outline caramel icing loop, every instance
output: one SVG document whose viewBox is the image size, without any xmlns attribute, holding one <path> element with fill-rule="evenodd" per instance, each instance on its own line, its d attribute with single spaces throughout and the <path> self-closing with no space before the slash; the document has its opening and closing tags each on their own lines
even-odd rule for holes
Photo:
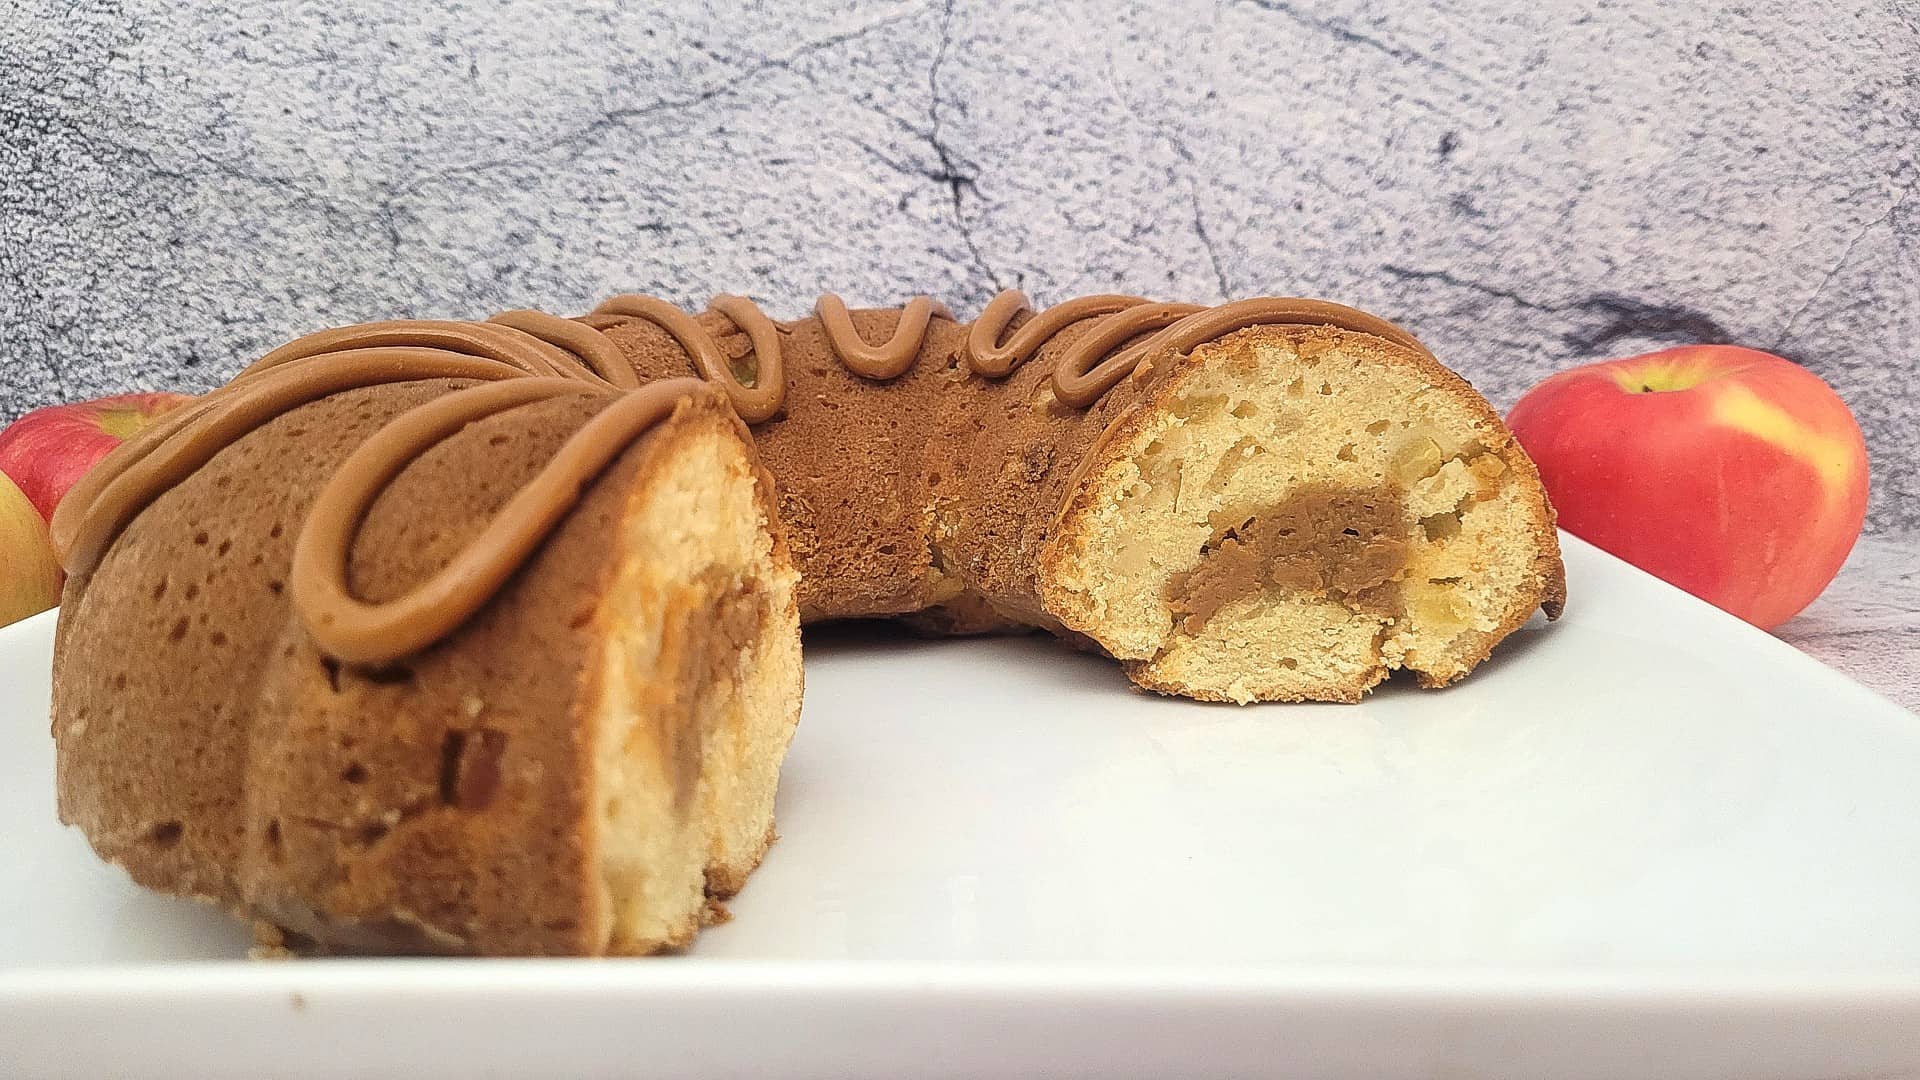
<svg viewBox="0 0 1920 1080">
<path fill-rule="evenodd" d="M 527 403 L 596 391 L 593 385 L 566 378 L 529 378 L 477 385 L 442 396 L 401 415 L 361 445 L 323 488 L 298 539 L 290 578 L 293 600 L 310 635 L 322 649 L 343 661 L 377 663 L 418 651 L 445 637 L 488 601 L 567 515 L 593 477 L 686 397 L 716 392 L 701 381 L 687 378 L 658 381 L 621 395 L 580 428 L 528 484 L 520 489 L 479 535 L 433 576 L 396 600 L 372 605 L 352 597 L 346 583 L 348 558 L 360 523 L 376 497 L 412 460 L 469 424 Z"/>
<path fill-rule="evenodd" d="M 1002 377 L 1035 355 L 1068 326 L 1092 318 L 1103 318 L 1093 331 L 1073 343 L 1058 359 L 1051 378 L 1056 399 L 1076 407 L 1088 407 L 1130 374 L 1146 356 L 1163 351 L 1185 352 L 1204 342 L 1253 325 L 1328 325 L 1378 336 L 1428 356 L 1432 355 L 1409 333 L 1387 321 L 1343 305 L 1308 299 L 1273 297 L 1244 300 L 1209 308 L 1200 305 L 1153 302 L 1127 295 L 1102 295 L 1070 299 L 1033 316 L 1003 343 L 1006 330 L 1022 313 L 1032 313 L 1027 297 L 1016 289 L 996 294 L 970 328 L 966 346 L 969 368 L 986 377 Z M 1129 348 L 1126 344 L 1152 329 L 1162 332 Z"/>
<path fill-rule="evenodd" d="M 721 387 L 742 419 L 753 425 L 776 416 L 785 401 L 784 365 L 775 324 L 748 298 L 726 295 L 715 297 L 710 306 L 748 335 L 756 363 L 751 386 L 742 381 L 714 336 L 687 313 L 662 299 L 636 294 L 624 294 L 608 299 L 593 310 L 593 316 L 614 315 L 645 319 L 666 332 L 679 344 L 705 378 Z"/>
<path fill-rule="evenodd" d="M 1126 295 L 1100 295 L 1075 298 L 1060 303 L 1033 317 L 1003 343 L 1002 338 L 1013 321 L 1024 313 L 1031 314 L 1030 303 L 1021 291 L 1009 289 L 998 294 L 991 300 L 971 326 L 966 343 L 968 366 L 977 374 L 992 378 L 1004 377 L 1036 354 L 1051 340 L 1067 327 L 1089 318 L 1114 314 L 1151 302 L 1144 298 Z"/>
<path fill-rule="evenodd" d="M 871 345 L 860 337 L 844 301 L 836 294 L 828 293 L 818 297 L 814 311 L 822 324 L 829 346 L 842 363 L 855 373 L 870 379 L 887 380 L 897 377 L 909 369 L 924 345 L 931 320 L 935 314 L 952 322 L 952 314 L 946 307 L 925 296 L 916 297 L 904 305 L 893 335 L 882 345 Z"/>
<path fill-rule="evenodd" d="M 1433 355 L 1410 333 L 1390 322 L 1354 308 L 1321 300 L 1286 297 L 1258 297 L 1232 302 L 1199 311 L 1140 346 L 1140 354 L 1168 350 L 1182 354 L 1200 344 L 1255 325 L 1325 325 L 1382 338 L 1429 358 Z"/>
<path fill-rule="evenodd" d="M 1143 303 L 1105 318 L 1088 334 L 1077 341 L 1062 354 L 1053 371 L 1052 381 L 1056 398 L 1075 407 L 1087 407 L 1132 372 L 1138 360 L 1134 350 L 1121 351 L 1123 346 L 1146 333 L 1159 330 L 1205 309 L 1199 305 L 1176 303 Z"/>
<path fill-rule="evenodd" d="M 587 375 L 619 389 L 635 389 L 641 384 L 632 366 L 614 343 L 597 331 L 578 322 L 535 310 L 521 309 L 496 314 L 487 321 L 513 328 L 559 348 L 571 357 L 576 357 L 584 366 L 581 370 Z"/>
<path fill-rule="evenodd" d="M 1431 358 L 1424 346 L 1406 331 L 1388 321 L 1344 305 L 1311 299 L 1263 296 L 1206 308 L 1183 305 L 1155 305 L 1166 310 L 1164 315 L 1156 314 L 1154 323 L 1184 307 L 1188 313 L 1176 320 L 1168 319 L 1164 329 L 1149 339 L 1103 359 L 1093 359 L 1126 340 L 1102 326 L 1064 355 L 1053 373 L 1056 396 L 1065 403 L 1081 407 L 1088 406 L 1135 370 L 1143 358 L 1162 353 L 1184 354 L 1199 345 L 1256 325 L 1329 326 L 1379 337 Z"/>
<path fill-rule="evenodd" d="M 410 347 L 433 349 L 496 361 L 535 375 L 554 375 L 579 368 L 555 357 L 561 351 L 548 343 L 505 327 L 484 323 L 437 320 L 392 320 L 331 329 L 309 334 L 272 351 L 239 373 L 236 382 L 301 359 L 359 349 Z"/>
</svg>

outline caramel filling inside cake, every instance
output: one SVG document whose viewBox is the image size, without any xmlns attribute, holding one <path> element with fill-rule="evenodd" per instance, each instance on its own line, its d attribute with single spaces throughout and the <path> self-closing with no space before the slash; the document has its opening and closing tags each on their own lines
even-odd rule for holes
<svg viewBox="0 0 1920 1080">
<path fill-rule="evenodd" d="M 1220 609 L 1271 589 L 1287 593 L 1333 599 L 1356 611 L 1392 617 L 1401 610 L 1400 582 L 1407 564 L 1409 536 L 1400 493 L 1391 486 L 1347 490 L 1305 488 L 1279 503 L 1254 510 L 1232 525 L 1217 525 L 1195 568 L 1171 576 L 1166 601 L 1186 633 L 1199 633 Z"/>
<path fill-rule="evenodd" d="M 753 581 L 713 569 L 696 581 L 676 590 L 667 604 L 669 625 L 662 632 L 661 670 L 678 671 L 676 677 L 648 685 L 637 705 L 655 717 L 664 746 L 660 753 L 670 772 L 673 809 L 683 815 L 693 810 L 709 740 L 728 725 L 723 705 L 730 702 L 747 656 L 766 619 L 765 589 Z M 644 752 L 645 735 L 637 729 L 629 733 L 627 752 Z"/>
<path fill-rule="evenodd" d="M 1360 339 L 1328 330 L 1274 331 L 1261 327 L 1199 348 L 1204 357 L 1173 376 L 1162 402 L 1130 430 L 1089 484 L 1093 492 L 1068 530 L 1051 605 L 1070 627 L 1092 633 L 1148 687 L 1221 700 L 1355 700 L 1394 669 L 1410 668 L 1436 684 L 1465 673 L 1523 612 L 1508 610 L 1534 576 L 1536 515 L 1502 455 L 1515 452 L 1495 419 L 1466 394 L 1435 389 L 1429 372 L 1398 361 Z"/>
<path fill-rule="evenodd" d="M 776 774 L 798 708 L 799 643 L 790 625 L 775 616 L 793 609 L 794 574 L 776 568 L 756 491 L 753 466 L 740 445 L 717 434 L 677 450 L 654 476 L 623 530 L 627 554 L 598 615 L 606 627 L 597 738 L 595 794 L 608 952 L 641 953 L 685 945 L 712 912 L 709 901 L 733 894 L 758 862 L 769 841 Z"/>
</svg>

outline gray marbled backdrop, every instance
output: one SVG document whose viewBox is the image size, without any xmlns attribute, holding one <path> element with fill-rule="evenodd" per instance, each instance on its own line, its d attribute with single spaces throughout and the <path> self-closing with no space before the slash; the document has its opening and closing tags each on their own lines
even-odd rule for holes
<svg viewBox="0 0 1920 1080">
<path fill-rule="evenodd" d="M 1730 340 L 1803 360 L 1839 388 L 1863 420 L 1876 460 L 1872 529 L 1920 528 L 1920 77 L 1920 5 L 1911 0 L 1667 4 L 1659 0 L 1481 0 L 989 5 L 955 0 L 833 6 L 692 4 L 650 13 L 594 0 L 388 0 L 374 4 L 11 0 L 0 17 L 0 420 L 44 402 L 156 385 L 207 389 L 267 347 L 318 327 L 387 316 L 474 316 L 525 304 L 576 313 L 613 290 L 648 290 L 694 306 L 716 291 L 749 291 L 778 314 L 801 314 L 823 286 L 876 305 L 926 290 L 967 311 L 1014 283 L 1043 302 L 1086 291 L 1124 290 L 1195 300 L 1273 292 L 1321 294 L 1403 321 L 1503 406 L 1552 369 L 1680 341 Z"/>
</svg>

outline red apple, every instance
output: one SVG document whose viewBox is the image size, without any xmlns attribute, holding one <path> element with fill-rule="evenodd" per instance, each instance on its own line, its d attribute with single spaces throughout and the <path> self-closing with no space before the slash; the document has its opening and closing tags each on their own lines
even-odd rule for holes
<svg viewBox="0 0 1920 1080">
<path fill-rule="evenodd" d="M 1575 368 L 1546 379 L 1526 394 L 1511 412 L 1508 425 L 1536 464 L 1566 530 L 1762 628 L 1771 629 L 1800 611 L 1830 583 L 1860 533 L 1868 499 L 1867 455 L 1861 431 L 1846 405 L 1822 379 L 1790 361 L 1760 351 L 1730 346 L 1689 346 Z"/>
<path fill-rule="evenodd" d="M 0 471 L 12 478 L 43 517 L 49 521 L 59 501 L 71 487 L 105 455 L 162 414 L 193 398 L 178 393 L 152 392 L 115 396 L 81 403 L 45 407 L 28 413 L 0 432 Z"/>
<path fill-rule="evenodd" d="M 59 600 L 62 577 L 48 534 L 47 524 L 23 492 L 4 475 L 0 473 L 0 626 L 54 607 Z"/>
</svg>

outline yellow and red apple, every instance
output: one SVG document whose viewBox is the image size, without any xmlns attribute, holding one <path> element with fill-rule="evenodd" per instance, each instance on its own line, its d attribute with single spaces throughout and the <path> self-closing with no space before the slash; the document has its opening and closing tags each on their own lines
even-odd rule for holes
<svg viewBox="0 0 1920 1080">
<path fill-rule="evenodd" d="M 193 398 L 175 393 L 137 393 L 33 410 L 0 432 L 0 626 L 51 607 L 58 602 L 62 578 L 48 534 L 48 522 L 65 493 L 103 457 L 157 417 Z"/>
<path fill-rule="evenodd" d="M 48 533 L 47 523 L 20 488 L 0 473 L 0 626 L 54 607 L 59 600 L 62 577 Z"/>
<path fill-rule="evenodd" d="M 1509 415 L 1511 430 L 1538 466 L 1564 529 L 1762 628 L 1772 629 L 1801 610 L 1831 582 L 1861 531 L 1868 498 L 1867 454 L 1861 432 L 1848 407 L 1820 377 L 1785 359 L 1752 349 L 1718 345 L 1682 347 L 1580 367 L 1550 377 L 1525 394 Z"/>
<path fill-rule="evenodd" d="M 0 433 L 0 471 L 12 478 L 43 516 L 49 520 L 63 495 L 104 456 L 153 420 L 193 398 L 179 393 L 150 392 L 113 396 L 74 404 L 49 406 L 28 412 Z"/>
</svg>

